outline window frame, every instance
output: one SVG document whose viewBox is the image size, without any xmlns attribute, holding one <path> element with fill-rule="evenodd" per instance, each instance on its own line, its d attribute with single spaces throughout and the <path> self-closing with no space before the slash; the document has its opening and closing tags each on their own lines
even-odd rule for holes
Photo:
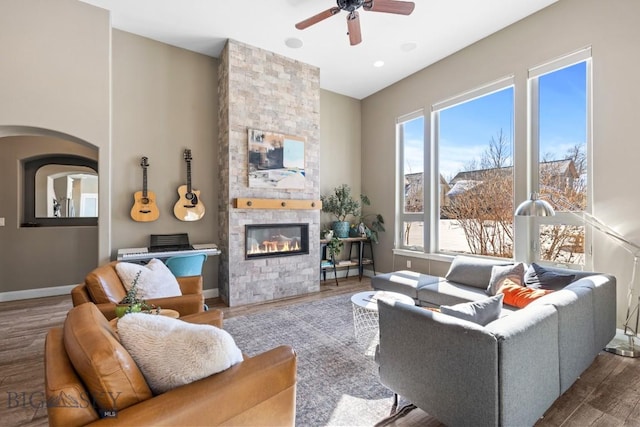
<svg viewBox="0 0 640 427">
<path fill-rule="evenodd" d="M 592 104 L 592 55 L 591 48 L 587 47 L 543 64 L 528 69 L 527 84 L 527 115 L 528 131 L 527 156 L 529 172 L 526 176 L 529 193 L 539 193 L 540 172 L 539 167 L 540 161 L 539 78 L 546 75 L 580 63 L 585 61 L 586 83 L 586 131 L 585 138 L 587 165 L 587 184 L 586 188 L 587 202 L 584 212 L 588 214 L 592 212 L 593 171 Z M 585 231 L 584 242 L 585 253 L 584 265 L 578 264 L 564 264 L 569 268 L 581 269 L 586 268 L 592 268 L 593 262 L 592 257 L 590 228 L 586 224 L 580 211 L 562 211 L 556 210 L 554 217 L 529 217 L 528 226 L 519 233 L 517 228 L 513 235 L 517 238 L 525 239 L 530 243 L 526 251 L 526 261 L 550 265 L 558 264 L 551 261 L 540 260 L 539 233 L 540 227 L 544 225 L 565 225 L 583 227 Z"/>
<path fill-rule="evenodd" d="M 439 147 L 437 140 L 440 125 L 438 111 L 512 86 L 514 90 L 514 117 L 512 133 L 513 143 L 514 197 L 514 208 L 523 201 L 516 199 L 526 187 L 526 195 L 539 190 L 539 155 L 538 80 L 540 76 L 586 61 L 586 116 L 587 202 L 585 212 L 588 216 L 592 212 L 593 194 L 593 134 L 592 130 L 593 110 L 593 60 L 590 46 L 529 69 L 524 86 L 512 74 L 490 83 L 433 104 L 427 117 L 424 109 L 398 117 L 396 121 L 397 171 L 396 224 L 397 230 L 393 252 L 398 255 L 447 261 L 453 259 L 453 254 L 439 252 L 437 245 L 439 238 L 439 169 L 437 163 L 439 156 Z M 404 214 L 404 143 L 399 125 L 420 115 L 424 115 L 424 167 L 423 188 L 424 206 L 423 213 Z M 539 225 L 565 224 L 585 227 L 585 266 L 566 265 L 570 268 L 592 268 L 591 230 L 580 214 L 558 211 L 554 217 L 514 217 L 513 227 L 514 245 L 514 259 L 532 262 L 539 259 Z M 408 220 L 424 222 L 424 246 L 421 250 L 403 245 L 403 223 Z M 526 94 L 526 131 L 518 130 L 516 116 L 519 103 L 517 93 L 524 90 Z M 518 144 L 518 135 L 526 135 L 526 145 Z"/>
<path fill-rule="evenodd" d="M 426 247 L 421 248 L 413 246 L 408 246 L 404 244 L 404 222 L 423 221 L 423 244 L 427 246 L 428 227 L 425 219 L 429 204 L 428 193 L 428 178 L 429 160 L 425 142 L 428 134 L 428 121 L 422 108 L 411 113 L 401 116 L 396 119 L 396 142 L 398 163 L 397 168 L 398 174 L 397 179 L 396 227 L 398 231 L 394 244 L 394 248 L 409 251 L 414 251 L 417 253 L 426 252 Z M 405 202 L 405 168 L 404 145 L 405 145 L 403 124 L 419 118 L 422 117 L 424 125 L 423 132 L 423 212 L 410 213 L 404 212 Z"/>
<path fill-rule="evenodd" d="M 514 75 L 508 75 L 489 83 L 470 90 L 447 99 L 433 104 L 431 108 L 431 122 L 433 127 L 433 131 L 428 142 L 429 146 L 429 150 L 434 160 L 434 165 L 429 180 L 433 206 L 432 213 L 430 220 L 431 228 L 431 241 L 429 242 L 430 252 L 441 256 L 454 257 L 456 253 L 441 250 L 439 246 L 440 212 L 441 207 L 439 197 L 436 197 L 440 191 L 439 187 L 440 183 L 439 153 L 440 147 L 439 135 L 440 123 L 440 111 L 496 93 L 509 88 L 513 88 L 514 99 L 513 104 L 512 117 L 515 117 L 515 97 L 516 87 Z M 515 153 L 515 124 L 512 119 L 511 139 L 513 144 L 511 153 Z M 516 171 L 515 156 L 513 156 L 513 170 L 514 192 L 517 173 Z M 481 256 L 487 258 L 494 258 L 486 255 L 470 254 L 466 254 L 473 256 Z M 513 192 L 512 196 L 515 210 L 515 197 Z"/>
</svg>

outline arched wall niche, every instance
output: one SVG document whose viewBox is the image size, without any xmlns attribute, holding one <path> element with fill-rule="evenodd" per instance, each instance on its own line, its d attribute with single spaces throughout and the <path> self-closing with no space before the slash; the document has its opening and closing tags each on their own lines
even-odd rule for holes
<svg viewBox="0 0 640 427">
<path fill-rule="evenodd" d="M 16 153 L 21 167 L 20 174 L 22 178 L 19 182 L 17 194 L 21 227 L 39 227 L 98 226 L 98 202 L 99 198 L 98 177 L 98 147 L 75 136 L 53 130 L 26 126 L 0 126 L 0 138 L 18 137 L 27 145 L 34 145 L 34 149 Z M 51 176 L 42 176 L 45 170 L 51 170 Z"/>
</svg>

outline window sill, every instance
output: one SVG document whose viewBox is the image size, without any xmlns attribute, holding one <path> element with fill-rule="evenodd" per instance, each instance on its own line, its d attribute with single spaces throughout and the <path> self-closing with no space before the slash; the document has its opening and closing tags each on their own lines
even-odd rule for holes
<svg viewBox="0 0 640 427">
<path fill-rule="evenodd" d="M 454 259 L 453 255 L 438 254 L 415 251 L 410 250 L 406 249 L 393 249 L 393 254 L 395 255 L 407 257 L 423 259 L 439 261 L 450 262 Z"/>
</svg>

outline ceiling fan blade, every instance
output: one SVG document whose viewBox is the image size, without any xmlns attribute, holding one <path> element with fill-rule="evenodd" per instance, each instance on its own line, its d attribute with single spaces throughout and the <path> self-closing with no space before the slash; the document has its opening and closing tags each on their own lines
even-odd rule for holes
<svg viewBox="0 0 640 427">
<path fill-rule="evenodd" d="M 357 11 L 353 11 L 347 16 L 348 32 L 351 46 L 359 44 L 362 40 L 360 24 L 359 15 Z"/>
<path fill-rule="evenodd" d="M 332 7 L 309 18 L 300 22 L 295 25 L 296 28 L 301 30 L 306 28 L 332 16 L 340 12 L 341 9 L 337 7 Z"/>
<path fill-rule="evenodd" d="M 391 13 L 397 14 L 408 15 L 412 13 L 415 7 L 414 2 L 394 0 L 370 0 L 364 2 L 363 8 L 368 11 Z"/>
</svg>

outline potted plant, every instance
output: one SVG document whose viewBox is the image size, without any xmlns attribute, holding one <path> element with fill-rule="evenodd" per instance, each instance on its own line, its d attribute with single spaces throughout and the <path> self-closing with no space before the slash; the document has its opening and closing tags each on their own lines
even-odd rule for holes
<svg viewBox="0 0 640 427">
<path fill-rule="evenodd" d="M 335 257 L 340 253 L 342 249 L 344 244 L 342 240 L 340 240 L 340 238 L 333 236 L 327 243 L 327 248 L 328 256 L 332 263 L 335 262 Z"/>
<path fill-rule="evenodd" d="M 378 243 L 378 233 L 386 231 L 384 225 L 384 220 L 381 214 L 374 214 L 370 213 L 366 214 L 362 213 L 359 218 L 359 223 L 357 227 L 361 234 L 363 234 L 375 243 Z M 370 206 L 371 203 L 369 198 L 365 195 L 361 193 L 361 202 L 363 206 Z"/>
<path fill-rule="evenodd" d="M 147 304 L 147 301 L 137 298 L 137 285 L 141 272 L 139 270 L 134 279 L 130 288 L 123 299 L 115 306 L 115 315 L 119 318 L 129 313 L 147 311 L 156 310 L 159 314 L 160 310 L 160 307 L 156 307 L 152 305 Z"/>
<path fill-rule="evenodd" d="M 330 214 L 334 216 L 336 220 L 332 225 L 336 238 L 346 238 L 349 234 L 349 223 L 346 219 L 350 216 L 360 216 L 360 202 L 353 198 L 350 187 L 346 184 L 342 184 L 334 189 L 332 194 L 321 196 L 322 207 L 322 211 Z"/>
</svg>

